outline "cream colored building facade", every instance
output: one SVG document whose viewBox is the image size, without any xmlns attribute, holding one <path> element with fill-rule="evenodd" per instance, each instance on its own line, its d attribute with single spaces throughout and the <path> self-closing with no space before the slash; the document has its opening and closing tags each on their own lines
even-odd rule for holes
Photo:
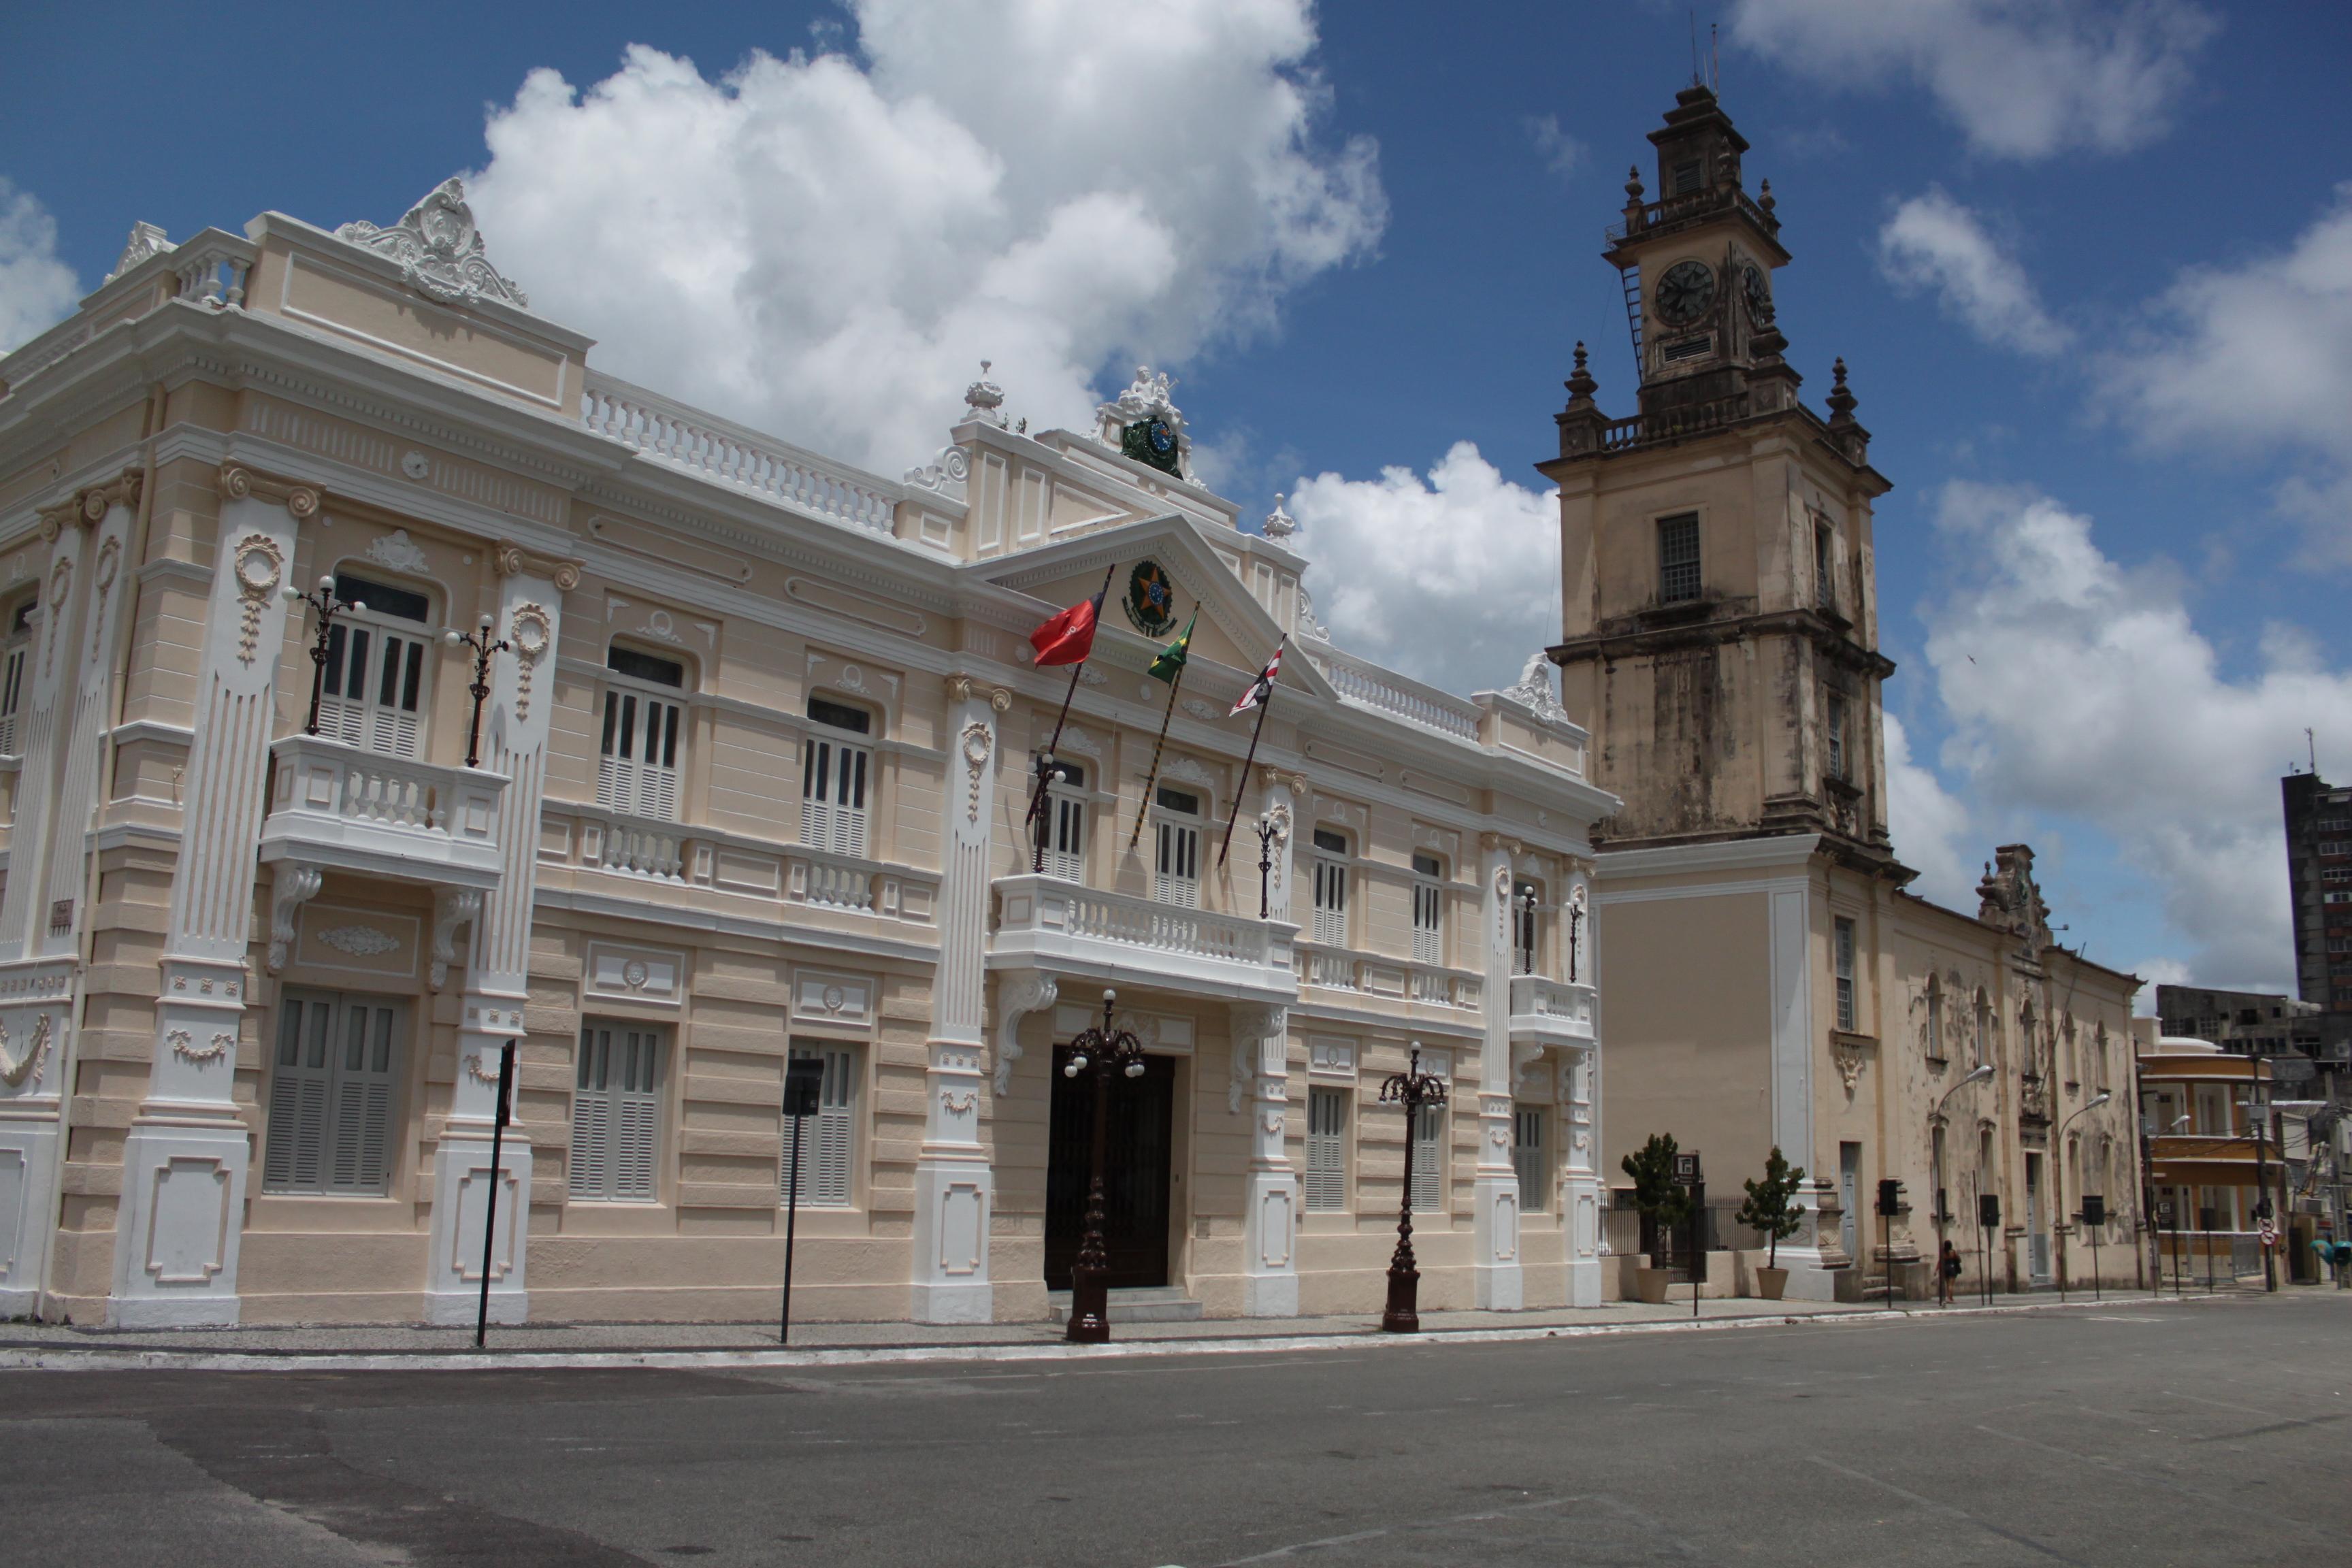
<svg viewBox="0 0 2352 1568">
<path fill-rule="evenodd" d="M 1350 657 L 1315 626 L 1286 518 L 1245 534 L 1231 504 L 1192 480 L 1165 380 L 1140 375 L 1089 431 L 1024 433 L 984 378 L 934 460 L 893 481 L 617 383 L 492 268 L 454 181 L 394 226 L 323 230 L 276 213 L 174 245 L 147 225 L 79 314 L 0 363 L 0 563 L 7 835 L 0 921 L 0 1312 L 127 1325 L 469 1319 L 481 1278 L 498 1047 L 519 1041 L 518 1120 L 505 1142 L 489 1280 L 496 1320 L 760 1320 L 772 1313 L 783 1261 L 782 1076 L 788 1051 L 822 1058 L 824 1105 L 806 1127 L 794 1309 L 814 1318 L 951 1321 L 1041 1318 L 1067 1261 L 1084 1142 L 1056 1102 L 1055 1045 L 1099 1016 L 1106 987 L 1152 1057 L 1115 1118 L 1114 1280 L 1161 1312 L 1266 1315 L 1378 1309 L 1409 1165 L 1426 1307 L 1598 1302 L 1606 1286 L 1590 824 L 1614 807 L 1538 661 L 1517 689 L 1457 699 Z M 1062 736 L 1039 872 L 1024 807 L 1070 676 L 1028 666 L 1027 632 L 1109 574 L 1115 584 Z M 1453 1098 L 1412 1135 L 1376 1092 L 1416 1041 Z M 1150 798 L 1143 787 L 1169 692 L 1145 667 L 1196 606 L 1200 628 Z M 1233 701 L 1286 637 L 1288 650 L 1254 770 Z M 478 706 L 472 657 L 443 636 L 481 625 L 499 641 Z M 1131 621 L 1121 600 L 1146 561 L 1173 601 Z M 352 607 L 319 635 L 320 580 Z"/>
<path fill-rule="evenodd" d="M 2105 1200 L 2103 1269 L 2129 1279 L 2140 1194 L 2128 1082 L 2132 978 L 2087 962 L 2053 942 L 2026 846 L 2000 848 L 1972 916 L 1916 899 L 1887 838 L 1881 686 L 1895 668 L 1878 650 L 1872 505 L 1885 491 L 1840 361 L 1826 419 L 1801 405 L 1773 301 L 1772 274 L 1789 261 L 1769 180 L 1751 196 L 1740 168 L 1748 145 L 1706 88 L 1690 88 L 1654 133 L 1656 200 L 1635 172 L 1605 254 L 1624 277 L 1641 379 L 1638 413 L 1609 419 L 1580 346 L 1556 458 L 1540 466 L 1561 488 L 1563 701 L 1592 731 L 1592 779 L 1625 803 L 1599 830 L 1611 1109 L 1604 1170 L 1658 1131 L 1701 1153 L 1712 1199 L 1728 1210 L 1775 1145 L 1810 1174 L 1807 1228 L 1780 1250 L 1795 1296 L 1855 1295 L 1873 1276 L 1928 1291 L 1939 1184 L 1973 1285 L 1984 1266 L 2005 1289 L 2087 1273 L 2088 1251 L 2063 1248 L 2086 1191 Z M 2002 1223 L 1989 1237 L 1977 1225 L 1980 1193 L 2000 1199 Z M 1903 1184 L 1891 1226 L 1875 1214 L 1879 1181 Z"/>
</svg>

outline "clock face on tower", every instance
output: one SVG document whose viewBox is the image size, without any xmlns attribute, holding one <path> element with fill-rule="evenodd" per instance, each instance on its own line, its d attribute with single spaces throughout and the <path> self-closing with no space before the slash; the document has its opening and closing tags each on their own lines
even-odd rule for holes
<svg viewBox="0 0 2352 1568">
<path fill-rule="evenodd" d="M 1661 321 L 1678 327 L 1698 320 L 1713 305 L 1716 294 L 1716 281 L 1713 268 L 1698 259 L 1684 259 L 1665 270 L 1656 292 L 1656 310 Z"/>
<path fill-rule="evenodd" d="M 1742 282 L 1746 303 L 1750 318 L 1759 323 L 1769 323 L 1773 318 L 1773 309 L 1770 298 L 1769 281 L 1761 269 L 1752 263 L 1743 268 Z"/>
</svg>

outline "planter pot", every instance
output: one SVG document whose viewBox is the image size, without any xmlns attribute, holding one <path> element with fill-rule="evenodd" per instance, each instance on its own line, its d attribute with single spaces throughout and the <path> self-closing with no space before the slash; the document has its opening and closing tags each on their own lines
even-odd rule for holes
<svg viewBox="0 0 2352 1568">
<path fill-rule="evenodd" d="M 1668 1269 L 1643 1267 L 1636 1270 L 1637 1291 L 1640 1300 L 1646 1304 L 1659 1305 L 1666 1302 L 1670 1273 Z"/>
<path fill-rule="evenodd" d="M 1790 1273 L 1785 1268 L 1759 1267 L 1755 1270 L 1760 1299 L 1777 1300 L 1782 1300 Z"/>
</svg>

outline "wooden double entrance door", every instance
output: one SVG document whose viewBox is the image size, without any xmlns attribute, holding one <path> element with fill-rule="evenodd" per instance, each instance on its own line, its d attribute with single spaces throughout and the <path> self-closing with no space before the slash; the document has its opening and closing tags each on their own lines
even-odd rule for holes
<svg viewBox="0 0 2352 1568">
<path fill-rule="evenodd" d="M 1147 1057 L 1141 1078 L 1113 1077 L 1110 1086 L 1105 1165 L 1105 1232 L 1110 1288 L 1156 1288 L 1168 1284 L 1174 1062 L 1166 1057 Z M 1095 1084 L 1093 1073 L 1065 1077 L 1069 1047 L 1056 1047 L 1053 1066 L 1045 1275 L 1048 1289 L 1067 1290 L 1084 1232 L 1091 1171 Z"/>
</svg>

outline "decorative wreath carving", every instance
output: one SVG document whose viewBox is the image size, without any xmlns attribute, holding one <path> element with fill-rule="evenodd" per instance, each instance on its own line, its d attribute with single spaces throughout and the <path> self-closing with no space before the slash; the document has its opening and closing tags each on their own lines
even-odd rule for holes
<svg viewBox="0 0 2352 1568">
<path fill-rule="evenodd" d="M 967 811 L 968 823 L 976 825 L 980 807 L 980 786 L 982 774 L 992 752 L 993 738 L 990 726 L 974 720 L 961 730 L 960 748 L 968 769 Z"/>
<path fill-rule="evenodd" d="M 274 598 L 282 578 L 283 554 L 276 541 L 265 534 L 252 533 L 238 541 L 232 550 L 232 566 L 240 601 L 239 660 L 250 667 L 257 654 L 262 610 Z M 242 480 L 244 469 L 231 470 Z"/>
<path fill-rule="evenodd" d="M 166 1037 L 176 1056 L 194 1065 L 202 1066 L 226 1058 L 235 1048 L 236 1037 L 226 1031 L 215 1032 L 205 1047 L 196 1047 L 190 1032 L 184 1029 L 174 1029 L 168 1032 Z"/>
<path fill-rule="evenodd" d="M 44 1013 L 37 1016 L 32 1039 L 22 1056 L 11 1057 L 7 1051 L 8 1037 L 5 1026 L 0 1026 L 0 1082 L 11 1088 L 20 1087 L 29 1079 L 36 1089 L 39 1088 L 52 1041 L 52 1022 L 49 1014 Z"/>
</svg>

